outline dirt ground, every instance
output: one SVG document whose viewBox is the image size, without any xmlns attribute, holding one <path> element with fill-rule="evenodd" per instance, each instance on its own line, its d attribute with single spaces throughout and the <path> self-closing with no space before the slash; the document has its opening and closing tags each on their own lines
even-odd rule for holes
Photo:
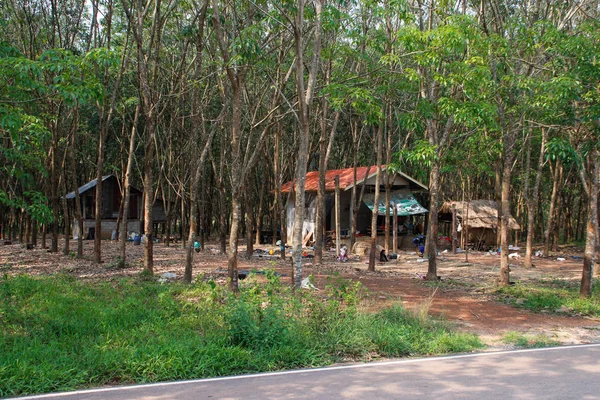
<svg viewBox="0 0 600 400">
<path fill-rule="evenodd" d="M 350 261 L 342 263 L 335 260 L 335 252 L 325 254 L 324 266 L 313 268 L 311 256 L 305 258 L 304 275 L 314 275 L 317 288 L 324 288 L 329 275 L 336 271 L 343 277 L 360 281 L 370 291 L 364 306 L 373 310 L 401 301 L 407 307 L 418 310 L 428 310 L 430 315 L 441 317 L 454 324 L 461 330 L 478 334 L 491 350 L 510 347 L 501 341 L 506 332 L 516 331 L 531 337 L 542 335 L 548 340 L 564 344 L 600 343 L 600 320 L 587 317 L 562 315 L 554 313 L 537 314 L 502 303 L 492 294 L 499 272 L 500 256 L 481 252 L 471 252 L 466 263 L 464 254 L 441 253 L 438 269 L 442 284 L 434 285 L 421 279 L 427 270 L 427 262 L 412 252 L 400 252 L 398 259 L 385 263 L 378 263 L 376 272 L 368 272 L 366 257 L 352 256 Z M 103 242 L 103 264 L 96 264 L 91 261 L 93 242 L 87 240 L 84 245 L 85 258 L 80 260 L 61 254 L 52 254 L 41 248 L 27 250 L 19 244 L 4 245 L 0 243 L 0 273 L 37 275 L 61 272 L 70 274 L 84 280 L 108 279 L 112 277 L 137 275 L 142 269 L 142 247 L 127 243 L 128 268 L 118 270 L 114 263 L 117 253 L 117 243 L 108 241 Z M 563 247 L 562 252 L 551 257 L 535 259 L 535 268 L 525 270 L 522 257 L 511 259 L 511 281 L 546 279 L 579 280 L 581 276 L 582 261 L 576 249 Z M 210 275 L 223 284 L 226 280 L 227 256 L 219 254 L 217 243 L 209 243 L 204 251 L 194 256 L 194 275 Z M 243 245 L 240 251 L 239 270 L 273 268 L 284 275 L 283 282 L 291 280 L 291 264 L 289 256 L 285 261 L 267 254 L 273 247 L 266 245 L 255 247 L 262 250 L 250 258 L 246 257 Z M 184 267 L 184 251 L 179 243 L 167 247 L 162 244 L 155 244 L 155 274 L 159 276 L 168 272 L 175 274 L 177 279 L 182 279 Z M 565 261 L 557 261 L 560 256 Z M 72 250 L 76 244 L 71 242 Z M 522 249 L 516 253 L 524 254 Z"/>
</svg>

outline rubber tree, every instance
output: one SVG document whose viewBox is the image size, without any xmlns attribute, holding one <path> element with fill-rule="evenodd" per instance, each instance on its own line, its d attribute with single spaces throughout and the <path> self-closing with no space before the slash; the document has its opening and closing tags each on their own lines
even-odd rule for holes
<svg viewBox="0 0 600 400">
<path fill-rule="evenodd" d="M 427 229 L 427 246 L 428 268 L 426 279 L 437 280 L 437 261 L 438 209 L 441 199 L 441 172 L 444 161 L 453 142 L 452 138 L 465 129 L 477 130 L 490 125 L 495 115 L 495 111 L 489 101 L 490 73 L 486 63 L 488 41 L 483 37 L 475 21 L 469 17 L 449 17 L 435 27 L 435 21 L 418 27 L 410 26 L 401 29 L 395 50 L 396 54 L 406 53 L 416 56 L 405 59 L 395 55 L 395 58 L 407 65 L 403 68 L 409 74 L 404 84 L 414 89 L 418 94 L 402 117 L 407 127 L 419 135 L 415 135 L 407 149 L 400 154 L 405 165 L 429 169 L 429 223 Z M 448 80 L 442 76 L 452 74 L 453 78 Z"/>
<path fill-rule="evenodd" d="M 314 0 L 314 33 L 312 55 L 312 59 L 309 65 L 308 78 L 305 77 L 305 67 L 304 58 L 307 42 L 304 31 L 306 1 L 299 0 L 294 18 L 291 22 L 294 35 L 295 56 L 296 88 L 298 100 L 298 123 L 299 139 L 295 177 L 295 208 L 293 233 L 294 287 L 300 288 L 302 280 L 302 242 L 303 224 L 305 216 L 305 186 L 310 135 L 310 110 L 314 96 L 320 56 L 320 51 L 322 34 L 321 15 L 324 3 L 320 0 Z"/>
<path fill-rule="evenodd" d="M 242 97 L 250 64 L 257 68 L 272 60 L 266 58 L 263 64 L 258 63 L 261 57 L 257 44 L 265 39 L 264 34 L 268 29 L 256 29 L 266 22 L 261 11 L 254 4 L 233 2 L 226 7 L 220 8 L 217 0 L 212 0 L 212 21 L 222 63 L 230 89 L 228 96 L 231 106 L 230 129 L 230 171 L 231 207 L 232 213 L 229 238 L 228 273 L 230 290 L 238 291 L 237 265 L 238 261 L 238 243 L 242 214 L 242 193 L 248 175 L 253 169 L 261 155 L 261 148 L 275 116 L 282 83 L 277 80 L 272 86 L 272 96 L 264 102 L 255 102 L 253 117 L 249 124 L 242 130 L 242 108 L 251 109 L 252 105 L 247 97 Z M 240 19 L 234 16 L 242 10 L 249 16 L 245 19 Z M 227 25 L 228 30 L 224 30 L 224 21 L 231 25 Z M 226 18 L 222 18 L 222 11 L 227 12 Z M 262 93 L 271 93 L 266 90 Z M 258 77 L 259 73 L 252 76 Z"/>
<path fill-rule="evenodd" d="M 154 255 L 153 251 L 154 237 L 154 230 L 153 207 L 155 199 L 155 176 L 154 165 L 155 143 L 158 127 L 159 108 L 161 97 L 158 88 L 159 82 L 160 54 L 163 49 L 162 42 L 162 29 L 165 20 L 173 9 L 163 10 L 162 0 L 147 3 L 142 0 L 121 0 L 122 5 L 130 28 L 133 35 L 136 51 L 137 70 L 141 110 L 145 121 L 145 132 L 143 178 L 144 188 L 144 233 L 145 237 L 143 258 L 144 262 L 144 271 L 149 274 L 154 274 Z"/>
</svg>

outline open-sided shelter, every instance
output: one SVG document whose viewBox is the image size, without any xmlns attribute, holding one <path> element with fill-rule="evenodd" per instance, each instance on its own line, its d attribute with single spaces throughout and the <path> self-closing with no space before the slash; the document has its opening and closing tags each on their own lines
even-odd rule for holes
<svg viewBox="0 0 600 400">
<path fill-rule="evenodd" d="M 325 175 L 326 204 L 325 229 L 329 231 L 335 229 L 335 178 L 339 176 L 339 183 L 340 197 L 339 201 L 340 215 L 340 231 L 343 237 L 349 237 L 351 227 L 350 208 L 352 187 L 357 186 L 358 192 L 362 184 L 366 185 L 363 199 L 359 207 L 356 224 L 357 234 L 364 234 L 370 231 L 375 189 L 377 166 L 357 167 L 355 179 L 354 168 L 328 170 Z M 382 165 L 380 185 L 380 203 L 378 209 L 378 215 L 385 216 L 385 184 L 389 178 L 391 185 L 391 204 L 397 208 L 398 216 L 403 217 L 423 214 L 429 211 L 420 204 L 425 202 L 428 187 L 415 179 L 401 172 L 390 172 Z M 305 185 L 306 197 L 306 207 L 303 225 L 303 237 L 308 237 L 314 233 L 316 222 L 316 206 L 319 181 L 319 171 L 307 172 Z M 292 244 L 292 233 L 295 215 L 294 193 L 292 192 L 287 208 L 287 232 L 288 244 Z M 293 182 L 289 181 L 281 187 L 281 192 L 288 193 L 293 190 Z M 388 215 L 393 216 L 392 208 Z"/>
<path fill-rule="evenodd" d="M 474 200 L 470 201 L 448 201 L 443 204 L 440 210 L 439 217 L 440 221 L 450 224 L 452 220 L 452 206 L 454 203 L 456 212 L 458 236 L 459 243 L 462 243 L 465 232 L 468 232 L 468 236 L 467 241 L 479 250 L 497 246 L 498 218 L 498 205 L 496 201 L 492 200 Z M 520 226 L 513 216 L 509 214 L 509 230 L 520 230 Z"/>
</svg>

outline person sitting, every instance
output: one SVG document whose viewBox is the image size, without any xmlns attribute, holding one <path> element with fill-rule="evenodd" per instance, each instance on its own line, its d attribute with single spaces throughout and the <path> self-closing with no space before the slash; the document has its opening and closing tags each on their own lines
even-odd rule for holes
<svg viewBox="0 0 600 400">
<path fill-rule="evenodd" d="M 349 259 L 348 254 L 348 250 L 346 245 L 343 245 L 340 249 L 339 257 L 339 261 L 344 262 L 348 261 Z"/>
<path fill-rule="evenodd" d="M 382 262 L 387 262 L 389 261 L 387 256 L 383 247 L 379 245 L 377 245 L 376 248 L 377 253 L 375 254 L 379 254 L 379 261 Z"/>
</svg>

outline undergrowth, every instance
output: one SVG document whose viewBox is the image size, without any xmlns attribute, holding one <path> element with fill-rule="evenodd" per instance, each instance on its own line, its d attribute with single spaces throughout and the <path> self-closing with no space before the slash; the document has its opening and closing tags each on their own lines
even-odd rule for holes
<svg viewBox="0 0 600 400">
<path fill-rule="evenodd" d="M 239 294 L 235 295 L 213 282 L 199 281 L 191 285 L 172 284 L 161 285 L 151 279 L 121 279 L 100 283 L 84 283 L 67 276 L 35 278 L 26 276 L 0 278 L 0 396 L 12 396 L 111 384 L 139 383 L 207 377 L 325 365 L 339 361 L 470 351 L 483 346 L 476 336 L 452 332 L 446 325 L 410 313 L 398 305 L 374 314 L 364 314 L 357 309 L 361 291 L 361 285 L 335 277 L 325 290 L 317 292 L 303 291 L 295 295 L 272 273 L 267 273 L 268 283 L 259 284 L 251 275 L 244 283 Z"/>
<path fill-rule="evenodd" d="M 578 282 L 574 282 L 561 280 L 544 280 L 536 282 L 521 283 L 499 289 L 498 293 L 506 299 L 511 304 L 537 312 L 562 313 L 574 315 L 583 315 L 596 317 L 600 316 L 600 281 L 596 278 L 593 283 L 593 292 L 591 297 L 587 298 L 580 298 Z"/>
<path fill-rule="evenodd" d="M 503 342 L 514 346 L 520 348 L 540 348 L 545 347 L 556 346 L 560 343 L 551 339 L 547 336 L 542 334 L 533 336 L 524 334 L 519 332 L 511 331 L 505 334 L 503 338 Z"/>
</svg>

